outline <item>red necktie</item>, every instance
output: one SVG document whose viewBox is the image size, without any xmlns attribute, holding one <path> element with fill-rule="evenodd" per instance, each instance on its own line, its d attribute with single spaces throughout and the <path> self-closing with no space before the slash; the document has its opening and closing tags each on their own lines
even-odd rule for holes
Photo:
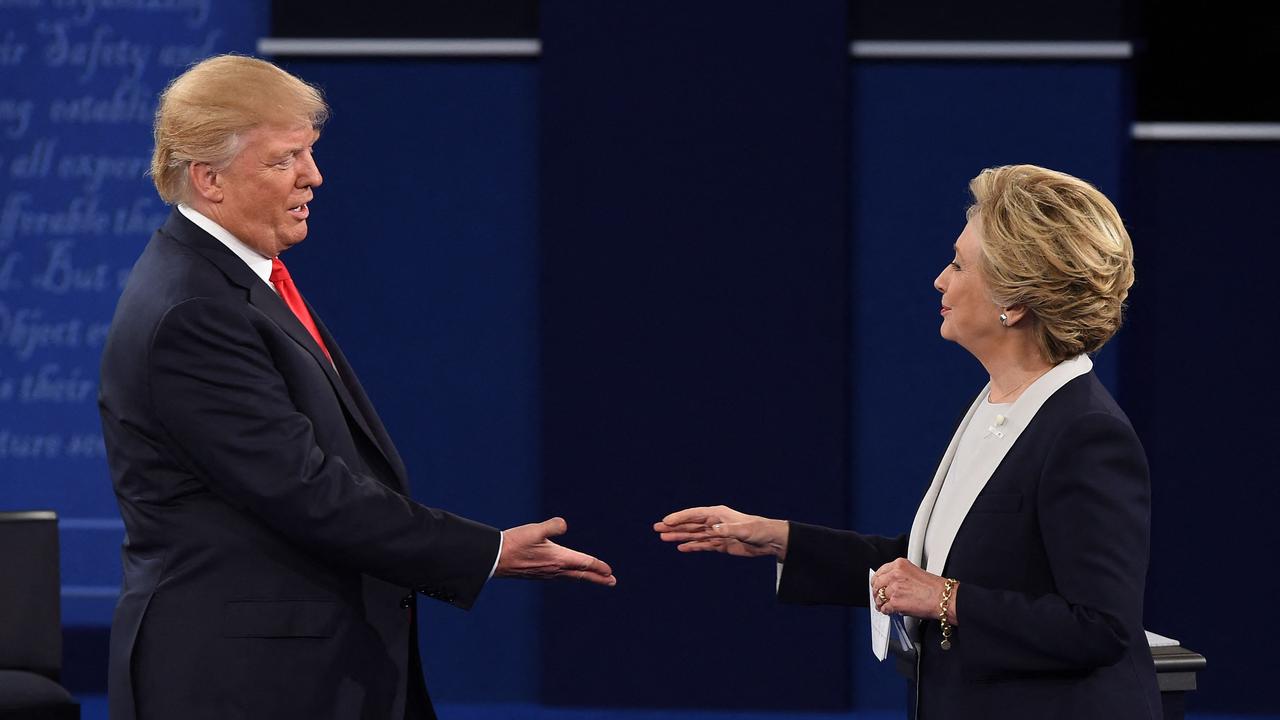
<svg viewBox="0 0 1280 720">
<path fill-rule="evenodd" d="M 308 331 L 322 350 L 332 363 L 332 358 L 320 335 L 317 327 L 288 271 L 280 259 L 277 257 L 272 259 L 272 270 L 270 276 L 270 281 L 277 291 L 279 295 L 301 323 Z"/>
</svg>

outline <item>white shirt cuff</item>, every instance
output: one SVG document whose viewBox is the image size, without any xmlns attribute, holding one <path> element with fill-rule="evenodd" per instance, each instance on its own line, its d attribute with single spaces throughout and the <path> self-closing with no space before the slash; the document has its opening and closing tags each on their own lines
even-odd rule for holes
<svg viewBox="0 0 1280 720">
<path fill-rule="evenodd" d="M 504 533 L 500 530 L 498 548 L 488 578 L 491 579 L 496 571 L 497 566 L 501 556 L 504 540 Z"/>
</svg>

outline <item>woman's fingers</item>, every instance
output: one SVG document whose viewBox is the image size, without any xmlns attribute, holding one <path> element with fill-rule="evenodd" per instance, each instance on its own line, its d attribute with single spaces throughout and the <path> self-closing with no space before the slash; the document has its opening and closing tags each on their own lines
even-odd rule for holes
<svg viewBox="0 0 1280 720">
<path fill-rule="evenodd" d="M 930 619 L 937 617 L 943 579 L 926 571 L 903 558 L 899 558 L 880 567 L 872 577 L 871 586 L 881 612 L 888 614 L 895 613 Z M 885 602 L 879 602 L 880 590 L 884 591 Z"/>
<path fill-rule="evenodd" d="M 723 505 L 719 506 L 690 508 L 671 513 L 652 526 L 663 541 L 676 543 L 680 552 L 718 551 L 738 556 L 756 556 L 772 554 L 782 557 L 785 550 L 785 528 L 780 536 L 772 524 L 779 522 L 743 514 Z"/>
<path fill-rule="evenodd" d="M 720 505 L 716 506 L 693 507 L 671 513 L 662 519 L 662 523 L 671 526 L 691 523 L 701 525 L 705 525 L 740 518 L 742 514 L 726 506 Z"/>
<path fill-rule="evenodd" d="M 724 521 L 726 514 L 733 512 L 722 506 L 715 507 L 695 507 L 677 511 L 669 514 L 660 521 L 653 524 L 653 530 L 658 533 L 663 541 L 681 543 L 704 540 L 722 535 L 712 530 L 713 525 Z"/>
<path fill-rule="evenodd" d="M 653 529 L 658 532 L 692 532 L 704 529 L 710 526 L 706 523 L 700 522 L 688 522 L 671 525 L 664 522 L 658 522 L 653 525 Z"/>
<path fill-rule="evenodd" d="M 703 530 L 696 532 L 664 532 L 660 533 L 660 537 L 663 541 L 670 542 L 682 542 L 713 537 L 708 531 Z"/>
<path fill-rule="evenodd" d="M 716 539 L 696 540 L 682 543 L 676 547 L 681 552 L 717 551 L 726 552 L 728 548 L 728 541 L 717 538 Z"/>
<path fill-rule="evenodd" d="M 711 533 L 723 537 L 730 537 L 751 544 L 766 544 L 772 540 L 767 531 L 767 526 L 759 519 L 754 519 L 741 522 L 732 522 L 718 523 L 711 526 Z"/>
</svg>

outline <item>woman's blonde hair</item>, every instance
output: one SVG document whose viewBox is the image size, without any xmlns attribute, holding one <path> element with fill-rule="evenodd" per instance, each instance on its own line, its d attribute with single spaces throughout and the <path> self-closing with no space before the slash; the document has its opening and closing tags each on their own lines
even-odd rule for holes
<svg viewBox="0 0 1280 720">
<path fill-rule="evenodd" d="M 188 168 L 192 163 L 207 163 L 217 169 L 224 169 L 234 158 L 242 146 L 244 134 L 256 127 L 267 125 L 290 127 L 307 124 L 318 130 L 328 118 L 329 110 L 319 89 L 266 61 L 238 55 L 220 55 L 201 61 L 173 80 L 161 94 L 154 125 L 154 149 L 151 167 L 153 181 L 162 199 L 171 204 L 189 199 Z"/>
<path fill-rule="evenodd" d="M 1024 305 L 1032 315 L 1034 337 L 1045 359 L 1055 364 L 1079 354 L 1096 351 L 1120 329 L 1125 299 L 1134 281 L 1132 242 L 1114 205 L 1097 188 L 1073 176 L 1032 165 L 1014 165 L 986 169 L 969 183 L 974 200 L 967 215 L 981 219 L 982 255 L 980 266 L 996 304 L 1006 307 Z"/>
</svg>

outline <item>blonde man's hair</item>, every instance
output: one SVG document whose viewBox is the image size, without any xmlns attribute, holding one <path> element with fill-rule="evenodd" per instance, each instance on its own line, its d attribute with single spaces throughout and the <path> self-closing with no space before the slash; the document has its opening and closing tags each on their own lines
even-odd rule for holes
<svg viewBox="0 0 1280 720">
<path fill-rule="evenodd" d="M 162 199 L 169 204 L 189 200 L 188 167 L 194 163 L 206 163 L 218 170 L 225 169 L 241 149 L 245 133 L 259 126 L 294 127 L 307 124 L 318 130 L 328 118 L 329 109 L 318 89 L 270 63 L 259 59 L 235 55 L 220 55 L 201 61 L 173 80 L 161 94 L 154 125 L 154 149 L 151 167 L 153 181 Z"/>
<path fill-rule="evenodd" d="M 991 288 L 992 300 L 1003 307 L 1024 305 L 1032 316 L 1034 337 L 1044 358 L 1055 364 L 1080 354 L 1098 351 L 1120 328 L 1125 300 L 1134 281 L 1132 242 L 1114 205 L 1097 188 L 1073 176 L 1031 165 L 1015 165 L 986 169 L 969 183 L 974 202 L 968 210 L 968 218 L 980 217 L 982 244 L 981 272 Z"/>
</svg>

